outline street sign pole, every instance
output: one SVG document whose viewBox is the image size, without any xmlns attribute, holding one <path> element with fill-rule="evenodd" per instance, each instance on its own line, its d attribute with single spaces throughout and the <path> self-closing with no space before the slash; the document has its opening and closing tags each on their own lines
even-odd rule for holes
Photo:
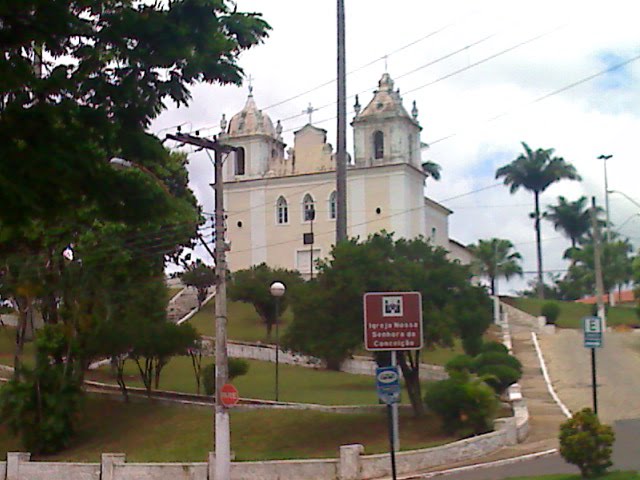
<svg viewBox="0 0 640 480">
<path fill-rule="evenodd" d="M 399 410 L 398 407 L 398 403 L 392 403 L 392 410 L 394 443 L 394 448 L 396 452 L 400 450 L 399 425 L 399 419 L 398 414 Z M 397 353 L 394 349 L 391 353 L 391 365 L 397 369 Z"/>
<path fill-rule="evenodd" d="M 596 357 L 595 348 L 591 348 L 591 356 L 592 378 L 592 386 L 593 406 L 594 414 L 598 415 L 597 391 L 596 372 Z"/>
<path fill-rule="evenodd" d="M 394 437 L 393 410 L 392 404 L 387 405 L 389 440 L 392 472 L 392 476 L 393 480 L 397 480 L 396 467 Z"/>
<path fill-rule="evenodd" d="M 597 389 L 596 349 L 597 348 L 602 348 L 603 340 L 604 323 L 602 317 L 584 317 L 582 320 L 583 326 L 584 344 L 585 348 L 590 348 L 591 352 L 592 387 L 592 394 L 593 410 L 596 415 L 598 414 Z"/>
</svg>

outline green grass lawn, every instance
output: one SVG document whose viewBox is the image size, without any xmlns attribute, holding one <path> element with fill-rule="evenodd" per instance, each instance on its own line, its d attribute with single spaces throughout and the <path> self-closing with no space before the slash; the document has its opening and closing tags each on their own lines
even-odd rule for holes
<svg viewBox="0 0 640 480">
<path fill-rule="evenodd" d="M 77 434 L 68 449 L 58 454 L 33 459 L 38 460 L 99 462 L 101 452 L 125 452 L 130 462 L 149 462 L 206 461 L 208 452 L 213 449 L 212 430 L 212 410 L 163 405 L 147 401 L 130 403 L 89 397 L 85 402 L 83 412 L 79 419 Z M 382 413 L 340 415 L 309 411 L 258 410 L 249 412 L 231 411 L 232 447 L 238 461 L 301 458 L 337 457 L 340 444 L 363 443 L 367 454 L 386 452 L 388 447 L 386 415 Z M 403 450 L 429 447 L 456 440 L 442 433 L 436 419 L 430 416 L 417 420 L 410 415 L 400 417 L 401 446 Z M 5 458 L 5 452 L 22 450 L 18 440 L 9 433 L 4 426 L 0 426 L 0 460 Z"/>
<path fill-rule="evenodd" d="M 279 368 L 279 399 L 283 401 L 329 405 L 369 405 L 378 403 L 375 388 L 375 381 L 374 377 L 324 370 L 318 370 L 281 364 Z M 237 378 L 233 382 L 242 397 L 269 400 L 275 400 L 275 363 L 248 360 L 250 366 L 248 374 Z M 174 357 L 161 373 L 160 389 L 196 393 L 196 384 L 190 357 Z M 128 361 L 126 365 L 127 384 L 131 386 L 144 387 L 139 377 L 137 367 L 133 361 Z M 108 367 L 103 367 L 98 371 L 88 373 L 87 378 L 112 383 L 116 383 Z M 204 363 L 212 363 L 214 358 L 207 358 Z"/>
<path fill-rule="evenodd" d="M 640 475 L 636 472 L 613 472 L 596 478 L 599 480 L 640 480 Z M 569 474 L 567 475 L 552 475 L 529 477 L 515 477 L 511 480 L 580 480 L 583 478 L 579 475 L 575 475 Z"/>
<path fill-rule="evenodd" d="M 14 360 L 16 328 L 6 326 L 4 327 L 0 327 L 0 364 L 9 365 L 13 366 Z M 28 365 L 32 365 L 34 356 L 34 347 L 32 342 L 26 342 L 24 346 L 23 361 Z"/>
<path fill-rule="evenodd" d="M 561 311 L 557 323 L 558 327 L 567 328 L 581 328 L 580 322 L 583 317 L 591 315 L 592 306 L 580 303 L 560 301 L 553 301 L 560 305 Z M 634 310 L 625 306 L 617 306 L 615 307 L 609 307 L 607 311 L 607 323 L 609 326 L 628 325 L 636 325 L 640 324 L 640 319 Z M 541 306 L 549 300 L 543 300 L 531 298 L 517 298 L 512 300 L 515 307 L 536 316 L 540 315 Z"/>
<path fill-rule="evenodd" d="M 260 319 L 252 305 L 247 303 L 230 301 L 227 306 L 228 330 L 228 338 L 234 340 L 252 342 L 268 342 L 265 326 L 260 321 Z M 202 310 L 192 317 L 189 321 L 196 329 L 200 334 L 213 337 L 215 336 L 215 319 L 214 315 L 215 303 L 215 298 L 202 308 Z M 280 326 L 280 333 L 283 334 L 288 324 L 291 320 L 291 310 L 287 309 L 282 316 Z"/>
</svg>

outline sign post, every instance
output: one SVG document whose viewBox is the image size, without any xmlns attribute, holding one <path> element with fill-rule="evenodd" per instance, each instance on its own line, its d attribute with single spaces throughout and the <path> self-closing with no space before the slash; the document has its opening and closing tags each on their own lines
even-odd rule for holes
<svg viewBox="0 0 640 480">
<path fill-rule="evenodd" d="M 370 351 L 390 351 L 392 359 L 391 367 L 379 367 L 376 371 L 376 384 L 378 395 L 381 401 L 387 405 L 392 478 L 396 480 L 396 471 L 395 452 L 399 447 L 399 440 L 397 407 L 400 397 L 400 376 L 397 365 L 396 350 L 420 350 L 423 346 L 422 301 L 420 292 L 371 292 L 364 295 L 364 338 L 365 348 Z"/>
<path fill-rule="evenodd" d="M 601 348 L 603 343 L 603 323 L 600 317 L 591 316 L 582 318 L 584 338 L 584 347 L 591 349 L 592 388 L 593 412 L 598 415 L 597 388 L 596 378 L 597 374 L 596 365 L 596 348 Z"/>
</svg>

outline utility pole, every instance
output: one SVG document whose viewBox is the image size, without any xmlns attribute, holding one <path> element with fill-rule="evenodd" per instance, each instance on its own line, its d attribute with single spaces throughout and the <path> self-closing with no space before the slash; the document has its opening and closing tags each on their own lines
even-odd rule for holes
<svg viewBox="0 0 640 480">
<path fill-rule="evenodd" d="M 614 156 L 610 154 L 608 155 L 600 155 L 597 159 L 603 160 L 604 168 L 605 199 L 606 223 L 607 230 L 606 231 L 606 242 L 608 245 L 611 241 L 611 224 L 610 219 L 609 196 L 608 182 L 607 169 L 607 161 Z M 615 306 L 615 292 L 606 292 L 609 296 L 609 302 L 611 306 Z"/>
<path fill-rule="evenodd" d="M 347 239 L 347 190 L 346 177 L 347 173 L 346 164 L 347 155 L 346 154 L 346 60 L 345 37 L 345 17 L 344 0 L 337 0 L 337 140 L 336 163 L 336 185 L 337 205 L 336 228 L 336 243 Z"/>
<path fill-rule="evenodd" d="M 228 377 L 226 276 L 227 276 L 225 230 L 223 186 L 223 175 L 222 170 L 223 162 L 222 155 L 235 150 L 232 146 L 220 144 L 215 137 L 211 140 L 195 136 L 178 133 L 174 135 L 168 134 L 166 138 L 201 148 L 207 151 L 213 150 L 215 155 L 215 265 L 217 283 L 216 287 L 215 310 L 215 324 L 216 328 L 215 349 L 215 362 L 216 370 L 215 385 L 216 389 L 214 429 L 215 433 L 215 480 L 230 480 L 230 426 L 228 409 L 222 404 L 221 397 L 222 388 L 227 381 Z"/>
<path fill-rule="evenodd" d="M 595 279 L 596 283 L 596 288 L 598 311 L 598 316 L 601 318 L 603 326 L 603 330 L 606 330 L 606 313 L 604 303 L 604 290 L 602 270 L 601 259 L 601 244 L 599 228 L 597 218 L 596 202 L 595 197 L 592 197 L 591 217 L 593 230 L 594 252 Z"/>
</svg>

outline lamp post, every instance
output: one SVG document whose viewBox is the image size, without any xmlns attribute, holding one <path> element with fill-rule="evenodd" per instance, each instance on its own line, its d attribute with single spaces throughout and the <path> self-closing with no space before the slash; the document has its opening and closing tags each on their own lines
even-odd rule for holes
<svg viewBox="0 0 640 480">
<path fill-rule="evenodd" d="M 279 401 L 279 320 L 280 298 L 284 295 L 286 288 L 282 282 L 276 281 L 271 284 L 270 288 L 270 292 L 273 297 L 275 297 L 276 302 L 275 311 L 276 343 L 275 362 L 275 401 Z"/>
<path fill-rule="evenodd" d="M 603 160 L 604 170 L 605 194 L 605 201 L 606 221 L 607 229 L 606 233 L 606 237 L 607 243 L 610 242 L 611 230 L 610 218 L 609 199 L 608 195 L 609 193 L 608 185 L 607 166 L 607 161 L 614 155 L 601 155 L 596 158 Z"/>
</svg>

